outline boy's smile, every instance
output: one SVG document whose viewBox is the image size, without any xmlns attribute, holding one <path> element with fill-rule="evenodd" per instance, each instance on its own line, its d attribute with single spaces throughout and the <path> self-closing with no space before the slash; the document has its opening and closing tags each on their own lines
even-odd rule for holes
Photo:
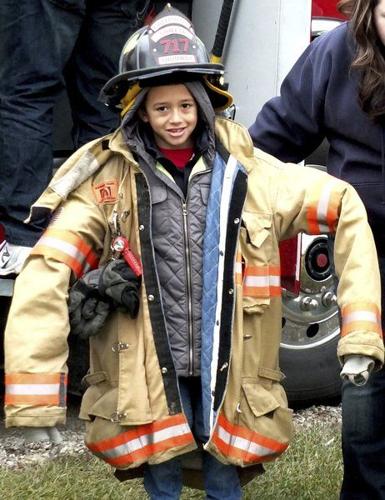
<svg viewBox="0 0 385 500">
<path fill-rule="evenodd" d="M 150 125 L 154 133 L 156 143 L 158 147 L 172 149 L 177 149 L 190 148 L 194 146 L 194 142 L 192 134 L 197 124 L 198 117 L 197 106 L 193 97 L 185 85 L 181 84 L 151 87 L 147 95 L 144 108 L 139 111 L 141 119 Z"/>
</svg>

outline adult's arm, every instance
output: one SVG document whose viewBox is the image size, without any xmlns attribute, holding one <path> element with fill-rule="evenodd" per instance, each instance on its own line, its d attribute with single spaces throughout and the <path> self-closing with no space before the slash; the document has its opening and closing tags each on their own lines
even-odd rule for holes
<svg viewBox="0 0 385 500">
<path fill-rule="evenodd" d="M 300 162 L 315 150 L 325 137 L 324 122 L 324 105 L 331 65 L 331 52 L 326 50 L 324 40 L 317 39 L 307 48 L 294 65 L 282 84 L 280 95 L 269 100 L 262 108 L 249 130 L 255 146 L 285 162 Z"/>
</svg>

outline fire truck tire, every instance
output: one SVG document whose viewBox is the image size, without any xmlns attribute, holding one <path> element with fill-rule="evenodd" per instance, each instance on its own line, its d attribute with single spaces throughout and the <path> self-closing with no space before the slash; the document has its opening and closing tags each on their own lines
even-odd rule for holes
<svg viewBox="0 0 385 500">
<path fill-rule="evenodd" d="M 285 376 L 283 383 L 290 403 L 307 403 L 311 401 L 316 401 L 339 398 L 341 391 L 341 380 L 339 375 L 341 368 L 336 354 L 337 350 L 338 335 L 326 343 L 303 350 L 298 350 L 281 347 L 280 352 L 280 363 L 281 369 Z"/>
</svg>

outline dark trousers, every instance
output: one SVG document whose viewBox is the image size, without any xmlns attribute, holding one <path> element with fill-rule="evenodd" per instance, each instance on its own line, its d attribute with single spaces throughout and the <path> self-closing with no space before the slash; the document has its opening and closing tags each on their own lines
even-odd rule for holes
<svg viewBox="0 0 385 500">
<path fill-rule="evenodd" d="M 368 383 L 364 386 L 357 387 L 344 381 L 342 392 L 342 416 L 343 424 L 342 429 L 344 472 L 344 477 L 340 496 L 341 500 L 385 500 L 385 368 L 380 371 L 371 374 Z M 382 284 L 382 309 L 384 315 L 385 307 L 385 258 L 380 258 L 380 265 Z"/>
<path fill-rule="evenodd" d="M 0 215 L 0 223 L 4 226 L 6 238 L 11 243 L 28 246 L 32 246 L 38 238 L 46 221 L 42 221 L 28 227 L 22 222 L 28 215 L 30 206 L 47 186 L 52 173 L 52 132 L 53 108 L 58 96 L 66 86 L 71 105 L 73 124 L 72 137 L 75 148 L 110 131 L 118 125 L 119 116 L 97 100 L 101 88 L 107 80 L 118 72 L 118 63 L 121 50 L 128 36 L 143 23 L 137 8 L 146 6 L 148 1 L 114 0 L 1 0 L 0 5 Z"/>
</svg>

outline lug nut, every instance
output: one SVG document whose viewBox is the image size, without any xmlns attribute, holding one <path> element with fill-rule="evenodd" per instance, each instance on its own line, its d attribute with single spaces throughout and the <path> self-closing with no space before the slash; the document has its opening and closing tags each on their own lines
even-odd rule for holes
<svg viewBox="0 0 385 500">
<path fill-rule="evenodd" d="M 304 311 L 307 311 L 316 309 L 318 306 L 318 301 L 310 297 L 305 297 L 301 300 L 300 304 L 300 308 Z"/>
<path fill-rule="evenodd" d="M 325 292 L 322 297 L 322 303 L 325 307 L 329 307 L 336 304 L 337 302 L 337 298 L 335 294 L 333 292 L 329 291 L 327 292 Z"/>
</svg>

